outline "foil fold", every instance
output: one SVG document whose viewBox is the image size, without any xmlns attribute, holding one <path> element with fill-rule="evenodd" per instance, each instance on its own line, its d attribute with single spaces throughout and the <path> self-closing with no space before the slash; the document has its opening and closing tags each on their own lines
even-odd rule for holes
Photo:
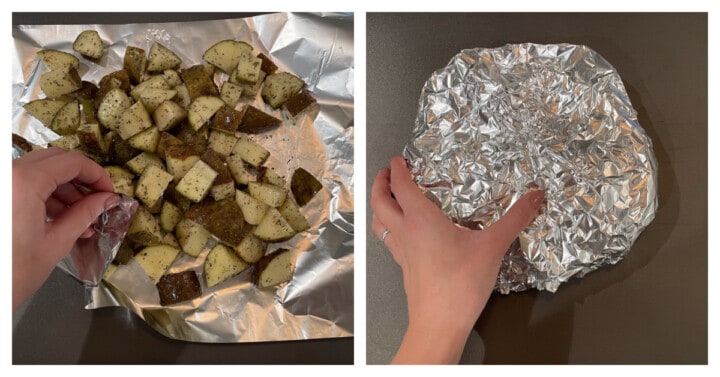
<svg viewBox="0 0 720 377">
<path fill-rule="evenodd" d="M 46 69 L 35 56 L 41 48 L 53 48 L 72 53 L 72 44 L 76 36 L 85 29 L 96 29 L 107 46 L 106 55 L 98 65 L 81 59 L 80 73 L 83 79 L 97 83 L 104 75 L 121 68 L 125 49 L 129 45 L 148 49 L 157 40 L 177 53 L 183 61 L 182 68 L 201 63 L 203 51 L 221 39 L 243 40 L 271 58 L 281 70 L 293 73 L 303 79 L 318 102 L 318 108 L 294 122 L 279 110 L 275 111 L 263 102 L 259 94 L 250 103 L 284 121 L 284 125 L 269 133 L 249 136 L 272 153 L 265 165 L 289 180 L 294 170 L 302 166 L 320 180 L 325 188 L 301 209 L 311 225 L 310 229 L 283 243 L 270 244 L 268 252 L 281 248 L 291 248 L 296 269 L 293 280 L 277 289 L 259 289 L 250 283 L 250 269 L 212 288 L 206 287 L 203 276 L 203 263 L 212 243 L 196 258 L 182 254 L 170 268 L 169 273 L 192 269 L 198 273 L 203 291 L 201 298 L 165 307 L 161 306 L 155 285 L 134 261 L 119 267 L 96 286 L 86 286 L 86 308 L 91 309 L 109 306 L 122 306 L 128 308 L 161 334 L 175 339 L 199 342 L 246 342 L 345 337 L 353 335 L 354 213 L 353 203 L 354 127 L 354 77 L 353 16 L 346 14 L 311 14 L 275 13 L 250 18 L 174 23 L 107 25 L 18 26 L 13 28 L 13 38 L 16 49 L 13 59 L 13 132 L 42 147 L 60 137 L 24 112 L 22 105 L 41 96 L 39 77 Z M 84 262 L 70 258 L 58 266 L 73 275 Z M 102 259 L 104 270 L 115 254 L 100 242 L 102 251 L 95 260 Z M 226 74 L 217 73 L 216 84 L 227 79 Z M 91 281 L 103 273 L 90 276 Z"/>
<path fill-rule="evenodd" d="M 535 188 L 546 190 L 547 205 L 530 226 L 523 231 L 503 259 L 495 290 L 504 293 L 532 288 L 554 292 L 572 277 L 580 277 L 605 265 L 617 263 L 629 252 L 633 243 L 654 218 L 657 208 L 657 164 L 650 139 L 639 123 L 620 76 L 612 65 L 587 46 L 565 44 L 545 45 L 525 43 L 492 48 L 463 49 L 445 67 L 434 72 L 422 88 L 413 136 L 403 151 L 419 186 L 456 224 L 473 229 L 484 229 L 495 222 L 524 194 Z"/>
</svg>

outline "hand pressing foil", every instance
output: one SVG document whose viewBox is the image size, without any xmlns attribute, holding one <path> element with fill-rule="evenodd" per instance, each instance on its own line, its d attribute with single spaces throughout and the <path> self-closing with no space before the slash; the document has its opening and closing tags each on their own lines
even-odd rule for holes
<svg viewBox="0 0 720 377">
<path fill-rule="evenodd" d="M 629 251 L 635 240 L 654 218 L 657 207 L 657 164 L 650 139 L 641 126 L 619 75 L 612 65 L 589 47 L 569 44 L 545 45 L 527 43 L 463 50 L 445 67 L 433 73 L 422 89 L 413 136 L 404 151 L 418 185 L 457 224 L 474 229 L 482 229 L 497 221 L 516 200 L 535 186 L 546 190 L 547 205 L 539 216 L 522 234 L 504 258 L 495 288 L 501 294 L 533 288 L 554 292 L 571 277 L 580 277 L 605 265 L 618 263 Z"/>
</svg>

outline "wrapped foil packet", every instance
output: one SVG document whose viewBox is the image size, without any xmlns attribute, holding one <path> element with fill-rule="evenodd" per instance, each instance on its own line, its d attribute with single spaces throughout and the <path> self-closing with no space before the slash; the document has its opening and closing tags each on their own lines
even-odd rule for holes
<svg viewBox="0 0 720 377">
<path fill-rule="evenodd" d="M 589 47 L 568 44 L 548 45 L 525 43 L 493 48 L 466 49 L 455 56 L 446 67 L 434 72 L 423 87 L 412 139 L 404 150 L 418 185 L 457 224 L 473 229 L 483 229 L 498 220 L 515 201 L 534 187 L 546 190 L 547 205 L 531 225 L 524 230 L 504 258 L 495 288 L 501 294 L 533 288 L 554 292 L 571 277 L 580 277 L 605 265 L 617 263 L 628 253 L 635 240 L 654 218 L 657 207 L 657 164 L 650 139 L 641 126 L 620 77 L 612 65 Z"/>
<path fill-rule="evenodd" d="M 318 101 L 317 108 L 294 121 L 280 110 L 273 110 L 262 101 L 259 94 L 250 103 L 283 120 L 283 125 L 268 133 L 249 136 L 272 153 L 265 165 L 288 180 L 296 169 L 302 167 L 315 176 L 325 187 L 301 210 L 311 225 L 310 229 L 285 242 L 270 244 L 268 252 L 281 248 L 292 249 L 295 273 L 292 281 L 275 289 L 259 289 L 250 282 L 250 269 L 212 288 L 206 287 L 203 276 L 203 263 L 211 244 L 196 259 L 184 254 L 174 261 L 167 273 L 194 270 L 200 278 L 203 293 L 200 298 L 164 307 L 160 305 L 156 286 L 134 261 L 119 267 L 98 286 L 87 289 L 87 309 L 121 305 L 131 310 L 161 334 L 176 339 L 200 342 L 239 342 L 288 340 L 353 336 L 353 319 L 354 227 L 353 222 L 354 94 L 353 15 L 276 13 L 243 19 L 170 23 L 107 25 L 20 26 L 12 29 L 16 50 L 13 71 L 13 131 L 35 144 L 43 146 L 59 137 L 23 111 L 22 105 L 42 96 L 38 83 L 40 75 L 47 70 L 36 57 L 37 50 L 48 48 L 71 52 L 74 38 L 85 29 L 96 29 L 106 45 L 106 56 L 98 65 L 81 59 L 80 73 L 83 79 L 97 83 L 104 75 L 121 68 L 126 46 L 133 45 L 148 51 L 153 42 L 158 41 L 178 54 L 186 67 L 201 63 L 204 51 L 214 43 L 224 39 L 243 40 L 272 59 L 281 71 L 291 72 L 304 80 L 307 88 Z M 218 72 L 215 77 L 216 83 L 227 81 L 227 75 Z"/>
</svg>

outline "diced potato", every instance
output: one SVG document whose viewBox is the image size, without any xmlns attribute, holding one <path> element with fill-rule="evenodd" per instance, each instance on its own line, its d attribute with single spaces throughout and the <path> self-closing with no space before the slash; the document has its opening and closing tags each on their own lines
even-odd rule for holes
<svg viewBox="0 0 720 377">
<path fill-rule="evenodd" d="M 172 246 L 177 248 L 180 249 L 181 247 L 175 236 L 173 232 L 169 232 L 164 235 L 164 236 L 162 240 L 162 244 Z"/>
<path fill-rule="evenodd" d="M 221 99 L 230 107 L 234 108 L 239 101 L 242 94 L 242 87 L 238 85 L 228 81 L 222 84 L 220 93 Z"/>
<path fill-rule="evenodd" d="M 205 51 L 203 55 L 204 60 L 226 73 L 230 74 L 237 65 L 241 55 L 244 53 L 250 53 L 254 49 L 250 45 L 244 42 L 232 40 L 224 40 L 216 43 Z"/>
<path fill-rule="evenodd" d="M 276 64 L 268 57 L 265 54 L 261 53 L 256 56 L 262 60 L 261 70 L 265 73 L 268 74 L 272 74 L 276 72 L 278 68 Z"/>
<path fill-rule="evenodd" d="M 245 220 L 248 224 L 257 225 L 262 221 L 269 207 L 267 204 L 259 200 L 240 190 L 235 190 L 235 199 L 242 211 Z"/>
<path fill-rule="evenodd" d="M 270 207 L 262 220 L 258 225 L 253 232 L 253 235 L 262 240 L 268 242 L 281 242 L 292 238 L 296 233 L 279 212 L 276 208 Z"/>
<path fill-rule="evenodd" d="M 191 100 L 194 100 L 201 96 L 218 96 L 218 91 L 213 80 L 213 74 L 207 70 L 205 66 L 201 65 L 196 65 L 184 70 L 180 73 Z"/>
<path fill-rule="evenodd" d="M 259 239 L 252 234 L 252 230 L 251 229 L 243 239 L 240 244 L 236 247 L 236 251 L 240 257 L 244 260 L 249 263 L 254 263 L 261 259 L 265 254 L 267 247 L 267 243 Z"/>
<path fill-rule="evenodd" d="M 159 244 L 160 245 L 149 246 L 144 248 L 137 254 L 133 257 L 136 261 L 150 278 L 154 282 L 158 282 L 177 257 L 180 251 L 178 248 L 169 245 Z"/>
<path fill-rule="evenodd" d="M 168 201 L 164 201 L 160 214 L 159 222 L 162 230 L 166 232 L 172 232 L 177 224 L 183 217 L 183 212 L 175 205 Z"/>
<path fill-rule="evenodd" d="M 197 130 L 210 120 L 215 113 L 224 105 L 224 101 L 218 97 L 214 96 L 199 96 L 191 103 L 188 112 L 188 117 L 189 123 L 193 130 Z"/>
<path fill-rule="evenodd" d="M 160 139 L 158 143 L 156 154 L 160 156 L 165 156 L 165 152 L 168 147 L 175 145 L 184 145 L 184 142 L 183 142 L 171 134 L 167 132 L 160 132 Z"/>
<path fill-rule="evenodd" d="M 230 154 L 238 141 L 238 138 L 233 134 L 229 134 L 221 131 L 211 130 L 207 145 L 209 148 L 213 150 L 221 156 L 226 157 Z"/>
<path fill-rule="evenodd" d="M 54 147 L 58 147 L 63 149 L 67 151 L 79 148 L 80 144 L 79 139 L 75 133 L 71 135 L 63 136 L 49 143 L 50 146 Z"/>
<path fill-rule="evenodd" d="M 223 161 L 221 156 L 211 149 L 207 149 L 201 158 L 205 162 L 214 170 L 218 173 L 218 174 L 211 187 L 210 194 L 217 202 L 230 197 L 234 197 L 235 193 L 235 183 L 228 168 Z"/>
<path fill-rule="evenodd" d="M 247 269 L 250 265 L 244 261 L 232 250 L 226 246 L 218 243 L 209 253 L 204 264 L 204 273 L 207 286 L 212 287 L 238 274 Z"/>
<path fill-rule="evenodd" d="M 306 90 L 304 89 L 298 93 L 292 96 L 285 102 L 284 107 L 293 118 L 296 119 L 303 113 L 318 101 Z"/>
<path fill-rule="evenodd" d="M 124 194 L 133 197 L 134 195 L 134 185 L 133 181 L 134 177 L 134 174 L 118 166 L 107 166 L 104 168 L 108 173 L 113 185 L 113 190 L 115 193 Z"/>
<path fill-rule="evenodd" d="M 152 153 L 156 152 L 160 137 L 160 132 L 157 127 L 153 126 L 133 136 L 128 139 L 128 143 L 134 148 L 144 151 Z"/>
<path fill-rule="evenodd" d="M 244 109 L 244 113 L 242 117 L 242 121 L 237 129 L 239 131 L 246 133 L 260 133 L 269 131 L 279 126 L 282 122 L 281 120 L 269 115 L 262 111 L 248 104 Z"/>
<path fill-rule="evenodd" d="M 117 123 L 118 128 L 117 129 L 119 135 L 125 140 L 143 131 L 152 127 L 153 125 L 149 115 L 142 102 L 137 102 L 125 110 L 120 116 Z"/>
<path fill-rule="evenodd" d="M 275 109 L 279 108 L 281 106 L 292 96 L 301 90 L 305 84 L 303 80 L 296 76 L 286 72 L 279 72 L 266 77 L 263 84 L 261 95 L 264 101 Z"/>
<path fill-rule="evenodd" d="M 233 246 L 238 245 L 242 239 L 242 232 L 244 224 L 243 219 L 243 213 L 233 198 L 217 201 L 210 200 L 197 204 L 193 205 L 185 213 L 186 218 L 194 221 L 202 226 L 219 240 L 224 243 Z"/>
<path fill-rule="evenodd" d="M 245 169 L 244 164 L 242 158 L 238 155 L 231 155 L 226 158 L 226 163 L 231 174 L 235 182 L 239 185 L 247 185 L 252 177 L 252 175 Z"/>
<path fill-rule="evenodd" d="M 142 94 L 147 90 L 152 89 L 156 89 L 169 90 L 170 86 L 166 80 L 163 75 L 156 75 L 150 77 L 133 88 L 130 92 L 131 97 L 137 101 L 141 99 Z"/>
<path fill-rule="evenodd" d="M 177 99 L 179 103 L 183 108 L 188 109 L 191 103 L 192 103 L 192 99 L 186 85 L 182 84 L 175 86 L 175 90 L 177 91 Z"/>
<path fill-rule="evenodd" d="M 123 165 L 142 152 L 140 150 L 136 149 L 120 137 L 116 131 L 110 131 L 105 133 L 103 137 L 107 150 L 107 161 L 111 164 Z"/>
<path fill-rule="evenodd" d="M 255 98 L 263 85 L 263 81 L 266 76 L 265 72 L 260 71 L 260 76 L 258 80 L 255 84 L 251 84 L 241 83 L 236 79 L 235 74 L 231 75 L 229 80 L 231 83 L 239 85 L 242 89 L 242 98 Z"/>
<path fill-rule="evenodd" d="M 201 201 L 208 193 L 218 173 L 216 172 L 204 162 L 199 159 L 186 174 L 180 180 L 176 187 L 176 191 L 191 200 L 197 203 Z"/>
<path fill-rule="evenodd" d="M 200 225 L 189 219 L 182 219 L 175 227 L 175 234 L 177 239 L 181 246 L 183 252 L 191 256 L 196 257 L 200 254 L 212 237 L 210 233 Z"/>
<path fill-rule="evenodd" d="M 167 82 L 170 87 L 173 88 L 181 84 L 182 84 L 182 80 L 179 74 L 176 70 L 169 69 L 163 71 L 163 76 Z"/>
<path fill-rule="evenodd" d="M 32 116 L 40 121 L 44 126 L 50 127 L 55 116 L 67 103 L 69 101 L 49 99 L 38 99 L 29 102 L 22 107 Z"/>
<path fill-rule="evenodd" d="M 255 84 L 259 80 L 261 69 L 262 59 L 254 57 L 249 53 L 245 53 L 247 54 L 242 54 L 239 58 L 237 66 L 235 73 L 238 82 L 248 84 Z"/>
<path fill-rule="evenodd" d="M 147 63 L 146 53 L 144 49 L 127 45 L 125 52 L 123 62 L 123 69 L 128 72 L 128 76 L 133 83 L 137 84 L 141 82 L 146 69 Z"/>
<path fill-rule="evenodd" d="M 158 168 L 165 169 L 164 165 L 161 159 L 157 155 L 147 152 L 143 152 L 138 155 L 130 160 L 126 163 L 127 167 L 134 173 L 140 176 L 148 166 L 157 166 Z"/>
<path fill-rule="evenodd" d="M 310 225 L 305 217 L 301 212 L 298 205 L 294 201 L 289 195 L 285 201 L 278 209 L 281 215 L 286 219 L 288 223 L 293 229 L 297 233 L 304 231 L 310 228 Z"/>
<path fill-rule="evenodd" d="M 69 68 L 68 70 L 60 69 L 47 72 L 41 75 L 39 82 L 41 90 L 45 93 L 46 97 L 51 98 L 56 98 L 73 92 L 82 87 L 82 82 L 77 70 L 73 68 Z"/>
<path fill-rule="evenodd" d="M 109 129 L 118 131 L 118 124 L 117 124 L 125 110 L 131 107 L 132 103 L 130 99 L 121 88 L 113 88 L 104 97 L 98 108 L 97 117 L 100 124 Z"/>
<path fill-rule="evenodd" d="M 180 66 L 182 60 L 172 51 L 156 41 L 151 47 L 148 55 L 147 72 L 159 72 L 170 69 L 174 69 Z"/>
<path fill-rule="evenodd" d="M 176 90 L 168 89 L 164 89 L 148 88 L 140 93 L 139 99 L 144 105 L 149 113 L 153 113 L 161 103 L 172 99 L 176 96 L 177 92 Z"/>
<path fill-rule="evenodd" d="M 302 207 L 314 197 L 323 187 L 321 183 L 311 174 L 301 167 L 295 170 L 291 179 L 291 190 L 295 199 L 297 204 Z"/>
<path fill-rule="evenodd" d="M 52 130 L 60 135 L 69 135 L 74 133 L 77 129 L 80 123 L 80 115 L 79 106 L 77 101 L 73 101 L 67 103 L 54 117 L 50 127 Z"/>
<path fill-rule="evenodd" d="M 85 30 L 79 34 L 73 44 L 73 50 L 79 53 L 86 58 L 98 61 L 104 54 L 104 50 L 103 43 L 97 31 L 93 30 Z"/>
<path fill-rule="evenodd" d="M 135 191 L 135 196 L 144 204 L 149 208 L 151 208 L 157 205 L 169 183 L 173 180 L 173 176 L 162 169 L 155 166 L 149 166 L 142 174 L 138 181 Z"/>
<path fill-rule="evenodd" d="M 153 118 L 159 130 L 162 131 L 170 130 L 177 125 L 187 117 L 187 111 L 179 104 L 170 100 L 166 100 L 158 106 L 153 114 Z"/>
<path fill-rule="evenodd" d="M 147 246 L 160 244 L 162 239 L 162 235 L 159 224 L 157 220 L 148 209 L 141 205 L 140 204 L 134 216 L 126 236 L 130 240 L 142 245 Z"/>
<path fill-rule="evenodd" d="M 236 111 L 234 108 L 224 104 L 214 115 L 210 124 L 211 129 L 228 133 L 234 135 L 243 118 L 243 112 Z"/>
<path fill-rule="evenodd" d="M 173 175 L 175 180 L 178 181 L 191 169 L 200 158 L 193 149 L 185 145 L 179 145 L 177 146 L 173 145 L 166 148 L 165 155 L 167 167 L 167 171 Z"/>
<path fill-rule="evenodd" d="M 287 196 L 287 192 L 284 188 L 267 183 L 257 182 L 248 182 L 248 193 L 254 198 L 272 207 L 278 207 L 283 204 Z"/>
<path fill-rule="evenodd" d="M 45 49 L 37 52 L 37 55 L 50 70 L 65 70 L 70 68 L 79 69 L 79 59 L 73 55 L 68 53 L 52 49 Z"/>
<path fill-rule="evenodd" d="M 261 182 L 268 183 L 280 187 L 285 187 L 286 182 L 284 178 L 279 175 L 273 170 L 265 166 L 261 166 L 258 170 L 258 175 L 257 180 Z"/>
<path fill-rule="evenodd" d="M 83 124 L 79 126 L 76 132 L 82 149 L 96 156 L 105 156 L 107 151 L 107 147 L 104 142 L 99 124 L 93 123 L 95 124 Z"/>
<path fill-rule="evenodd" d="M 243 134 L 238 140 L 233 149 L 231 154 L 239 155 L 242 159 L 244 161 L 256 168 L 264 163 L 271 154 L 264 148 Z"/>
<path fill-rule="evenodd" d="M 279 249 L 265 256 L 260 260 L 253 271 L 252 279 L 255 285 L 261 288 L 273 287 L 285 282 L 292 280 L 294 270 L 294 266 L 292 260 L 292 253 L 286 249 Z"/>
</svg>

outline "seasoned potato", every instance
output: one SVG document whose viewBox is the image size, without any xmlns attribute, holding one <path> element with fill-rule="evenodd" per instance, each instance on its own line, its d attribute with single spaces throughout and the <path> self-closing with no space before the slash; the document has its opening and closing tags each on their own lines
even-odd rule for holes
<svg viewBox="0 0 720 377">
<path fill-rule="evenodd" d="M 159 105 L 166 101 L 173 99 L 176 95 L 178 91 L 170 89 L 149 88 L 139 93 L 139 99 L 144 105 L 149 113 L 153 113 L 157 109 Z"/>
<path fill-rule="evenodd" d="M 162 235 L 158 221 L 145 207 L 141 205 L 137 209 L 127 233 L 127 238 L 132 241 L 145 246 L 161 244 Z"/>
<path fill-rule="evenodd" d="M 275 109 L 279 108 L 281 106 L 292 96 L 301 90 L 305 84 L 302 79 L 287 72 L 279 72 L 268 76 L 265 78 L 261 94 L 264 101 Z"/>
<path fill-rule="evenodd" d="M 157 205 L 169 183 L 173 180 L 173 176 L 156 166 L 149 166 L 142 174 L 138 181 L 135 191 L 135 196 L 150 209 Z"/>
<path fill-rule="evenodd" d="M 229 245 L 235 246 L 239 244 L 242 238 L 243 220 L 243 213 L 233 198 L 229 198 L 220 201 L 210 200 L 194 205 L 185 213 L 185 217 L 199 224 L 221 241 Z"/>
<path fill-rule="evenodd" d="M 146 90 L 155 89 L 169 90 L 170 86 L 162 75 L 155 75 L 140 83 L 130 90 L 130 96 L 136 101 L 140 100 L 141 96 Z"/>
<path fill-rule="evenodd" d="M 256 56 L 262 60 L 261 69 L 264 73 L 269 75 L 274 74 L 277 70 L 278 68 L 276 64 L 268 57 L 265 54 L 261 53 Z"/>
<path fill-rule="evenodd" d="M 73 150 L 79 148 L 80 144 L 79 139 L 75 133 L 71 135 L 63 136 L 49 143 L 50 146 L 54 147 L 58 147 L 68 151 Z"/>
<path fill-rule="evenodd" d="M 300 115 L 306 111 L 318 101 L 306 90 L 304 89 L 292 96 L 285 102 L 284 107 L 292 117 L 297 119 Z"/>
<path fill-rule="evenodd" d="M 245 220 L 248 224 L 257 225 L 261 222 L 270 206 L 262 201 L 257 199 L 246 193 L 240 190 L 235 190 L 235 199 L 242 211 Z"/>
<path fill-rule="evenodd" d="M 233 250 L 222 244 L 217 244 L 209 253 L 204 264 L 204 273 L 207 287 L 212 287 L 236 275 L 249 268 L 249 264 L 240 258 Z"/>
<path fill-rule="evenodd" d="M 203 65 L 197 65 L 181 71 L 180 73 L 191 100 L 193 100 L 201 96 L 218 96 L 219 94 L 216 86 L 213 81 L 212 75 L 210 75 Z"/>
<path fill-rule="evenodd" d="M 249 183 L 252 176 L 251 175 L 244 166 L 243 160 L 240 156 L 236 154 L 237 155 L 231 155 L 226 158 L 226 163 L 231 174 L 233 178 L 238 185 L 246 185 Z"/>
<path fill-rule="evenodd" d="M 322 184 L 311 174 L 301 167 L 295 170 L 291 179 L 291 190 L 298 205 L 302 207 L 312 199 L 315 195 L 318 192 L 323 188 Z"/>
<path fill-rule="evenodd" d="M 208 144 L 209 149 L 213 150 L 224 158 L 228 156 L 233 150 L 235 146 L 238 141 L 238 139 L 235 135 L 220 131 L 212 130 L 208 139 Z"/>
<path fill-rule="evenodd" d="M 210 240 L 212 236 L 205 228 L 191 220 L 187 219 L 183 219 L 175 225 L 175 234 L 177 239 L 181 246 L 183 252 L 191 256 L 196 257 L 201 253 L 205 246 Z"/>
<path fill-rule="evenodd" d="M 147 152 L 143 152 L 138 155 L 134 157 L 126 163 L 127 167 L 134 173 L 140 176 L 148 166 L 155 166 L 163 170 L 165 167 L 161 159 L 157 155 Z"/>
<path fill-rule="evenodd" d="M 281 120 L 269 115 L 266 113 L 248 104 L 244 109 L 244 114 L 237 130 L 246 133 L 260 133 L 269 131 L 281 125 Z"/>
<path fill-rule="evenodd" d="M 279 212 L 276 208 L 270 207 L 258 226 L 253 230 L 253 235 L 262 240 L 268 242 L 281 242 L 292 238 L 296 233 Z"/>
<path fill-rule="evenodd" d="M 207 122 L 208 122 L 217 111 L 224 106 L 224 101 L 218 97 L 214 96 L 199 96 L 191 104 L 188 111 L 188 117 L 189 123 L 193 130 L 197 130 L 203 126 Z"/>
<path fill-rule="evenodd" d="M 68 70 L 60 69 L 47 72 L 41 75 L 40 80 L 40 87 L 47 98 L 56 98 L 75 91 L 81 88 L 82 84 L 82 81 L 76 69 L 70 67 Z"/>
<path fill-rule="evenodd" d="M 254 198 L 272 207 L 278 207 L 283 204 L 287 195 L 287 191 L 281 187 L 266 183 L 258 182 L 248 182 L 248 193 Z"/>
<path fill-rule="evenodd" d="M 298 205 L 294 201 L 291 197 L 288 196 L 285 201 L 278 209 L 278 210 L 295 232 L 298 233 L 306 230 L 310 228 L 310 225 L 305 217 L 301 212 Z"/>
<path fill-rule="evenodd" d="M 113 190 L 115 193 L 124 194 L 133 197 L 134 195 L 134 185 L 133 181 L 134 177 L 134 174 L 118 166 L 107 166 L 104 168 L 108 173 L 113 185 Z"/>
<path fill-rule="evenodd" d="M 120 137 L 116 131 L 108 131 L 103 137 L 107 150 L 107 161 L 111 164 L 124 165 L 132 159 L 142 152 L 132 146 L 128 142 Z"/>
<path fill-rule="evenodd" d="M 251 54 L 247 53 L 240 56 L 238 62 L 237 67 L 234 73 L 238 82 L 248 84 L 256 84 L 260 77 L 260 73 L 261 69 L 262 59 L 254 57 Z"/>
<path fill-rule="evenodd" d="M 164 201 L 162 207 L 160 214 L 159 222 L 162 230 L 166 232 L 172 232 L 177 224 L 183 218 L 183 214 L 181 210 L 175 205 L 168 201 Z"/>
<path fill-rule="evenodd" d="M 200 158 L 205 162 L 214 170 L 219 174 L 213 182 L 210 193 L 213 198 L 217 201 L 234 196 L 235 192 L 235 183 L 228 168 L 220 155 L 210 148 Z"/>
<path fill-rule="evenodd" d="M 200 157 L 195 150 L 185 145 L 171 145 L 166 148 L 165 153 L 165 160 L 168 172 L 172 174 L 177 182 L 191 169 L 196 162 L 200 160 Z"/>
<path fill-rule="evenodd" d="M 76 134 L 80 142 L 80 147 L 89 153 L 96 156 L 105 156 L 107 149 L 98 124 L 82 124 L 77 128 Z"/>
<path fill-rule="evenodd" d="M 159 72 L 170 69 L 174 69 L 180 66 L 182 60 L 172 51 L 158 42 L 154 42 L 150 49 L 147 59 L 147 72 Z"/>
<path fill-rule="evenodd" d="M 55 116 L 50 126 L 51 129 L 60 135 L 69 135 L 75 132 L 80 124 L 80 116 L 79 105 L 77 101 L 73 101 L 67 103 Z"/>
<path fill-rule="evenodd" d="M 248 230 L 241 242 L 235 249 L 239 256 L 245 261 L 249 263 L 255 263 L 263 257 L 267 248 L 267 243 L 259 239 L 252 234 L 253 229 L 248 228 Z"/>
<path fill-rule="evenodd" d="M 96 61 L 100 59 L 104 54 L 104 48 L 103 43 L 97 31 L 93 30 L 85 30 L 79 34 L 73 44 L 73 50 L 79 53 L 86 58 Z"/>
<path fill-rule="evenodd" d="M 199 159 L 184 176 L 180 180 L 176 187 L 176 191 L 191 200 L 197 203 L 204 199 L 208 193 L 218 173 L 204 162 Z"/>
<path fill-rule="evenodd" d="M 44 126 L 50 127 L 55 116 L 67 103 L 68 101 L 49 99 L 37 99 L 29 102 L 22 107 L 32 116 L 40 121 Z"/>
<path fill-rule="evenodd" d="M 117 122 L 117 130 L 119 135 L 125 140 L 143 131 L 152 127 L 153 125 L 149 115 L 142 102 L 137 102 L 125 110 L 120 116 Z"/>
<path fill-rule="evenodd" d="M 122 89 L 118 88 L 113 88 L 104 97 L 98 108 L 97 114 L 97 118 L 100 124 L 109 129 L 114 130 L 118 130 L 118 122 L 125 111 L 132 106 L 132 102 Z"/>
<path fill-rule="evenodd" d="M 168 100 L 166 100 L 158 106 L 153 114 L 154 121 L 160 131 L 166 131 L 171 129 L 176 126 L 187 117 L 187 111 L 182 106 L 175 102 Z"/>
<path fill-rule="evenodd" d="M 189 270 L 186 271 L 164 275 L 157 280 L 156 286 L 160 299 L 160 305 L 166 306 L 194 299 L 202 295 L 202 290 L 196 272 Z"/>
<path fill-rule="evenodd" d="M 243 119 L 243 113 L 235 110 L 234 108 L 224 104 L 214 115 L 210 124 L 211 129 L 228 133 L 234 135 Z"/>
<path fill-rule="evenodd" d="M 145 50 L 137 47 L 127 46 L 125 52 L 123 63 L 123 69 L 127 72 L 129 77 L 133 84 L 139 84 L 142 80 L 146 69 L 147 63 L 146 53 Z"/>
<path fill-rule="evenodd" d="M 230 107 L 234 108 L 240 100 L 242 93 L 242 87 L 238 85 L 228 81 L 223 84 L 221 88 L 220 95 L 221 99 Z"/>
<path fill-rule="evenodd" d="M 71 54 L 64 52 L 52 49 L 46 49 L 38 51 L 37 55 L 50 70 L 66 70 L 70 68 L 79 69 L 79 62 L 78 58 Z"/>
<path fill-rule="evenodd" d="M 203 55 L 204 60 L 226 73 L 230 74 L 237 65 L 241 55 L 252 52 L 253 48 L 248 44 L 244 42 L 232 40 L 223 40 L 212 45 Z"/>
<path fill-rule="evenodd" d="M 159 281 L 162 276 L 179 254 L 179 250 L 177 248 L 167 245 L 155 245 L 146 247 L 133 257 L 151 279 L 155 282 Z"/>
<path fill-rule="evenodd" d="M 246 162 L 256 168 L 264 163 L 270 155 L 268 151 L 260 145 L 243 134 L 237 141 L 231 153 L 238 155 Z"/>
<path fill-rule="evenodd" d="M 160 133 L 157 127 L 153 126 L 133 136 L 128 139 L 128 143 L 135 149 L 152 153 L 156 152 L 160 137 Z"/>
<path fill-rule="evenodd" d="M 261 166 L 258 170 L 258 174 L 257 179 L 260 182 L 268 183 L 280 187 L 285 187 L 286 182 L 284 178 L 279 175 L 273 170 L 265 166 Z"/>
<path fill-rule="evenodd" d="M 276 286 L 282 283 L 292 280 L 294 272 L 294 266 L 292 260 L 292 253 L 287 249 L 279 249 L 265 256 L 260 260 L 253 271 L 252 279 L 254 284 L 260 288 L 264 288 Z"/>
</svg>

